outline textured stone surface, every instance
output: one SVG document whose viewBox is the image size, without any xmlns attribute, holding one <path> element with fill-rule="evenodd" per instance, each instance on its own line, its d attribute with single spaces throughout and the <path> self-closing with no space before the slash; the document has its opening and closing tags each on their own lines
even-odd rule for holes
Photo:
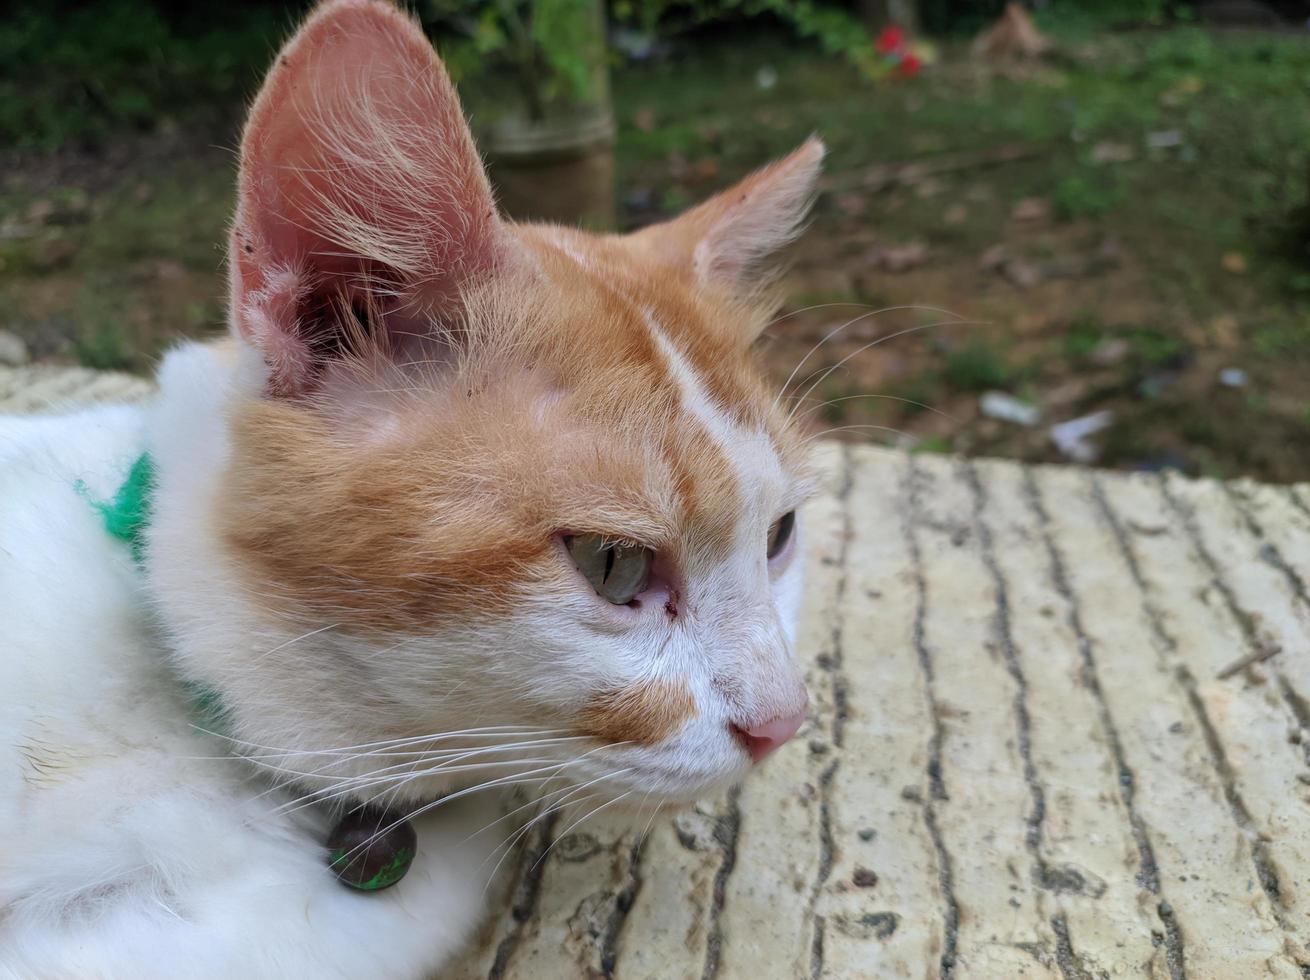
<svg viewBox="0 0 1310 980">
<path fill-rule="evenodd" d="M 108 372 L 99 372 L 89 369 L 36 365 L 16 367 L 0 365 L 0 413 L 48 412 L 83 406 L 90 403 L 138 401 L 148 396 L 153 388 L 149 383 L 132 375 Z"/>
<path fill-rule="evenodd" d="M 574 818 L 532 827 L 493 901 L 496 909 L 477 945 L 448 975 L 459 977 L 803 977 L 1296 978 L 1310 970 L 1310 488 L 1224 484 L 827 446 L 821 450 L 826 484 L 804 517 L 809 593 L 799 644 L 813 694 L 813 715 L 798 737 L 738 791 L 646 828 L 605 813 L 574 826 Z M 0 373 L 0 411 L 89 397 L 134 397 L 148 389 L 134 379 L 35 370 Z"/>
<path fill-rule="evenodd" d="M 826 486 L 806 515 L 810 595 L 800 635 L 815 708 L 807 728 L 739 791 L 641 835 L 607 814 L 581 825 L 598 845 L 583 862 L 566 861 L 556 849 L 537 863 L 552 834 L 540 833 L 519 865 L 514 911 L 500 916 L 454 975 L 462 977 L 701 977 L 1240 978 L 1305 976 L 1310 928 L 1310 709 L 1310 488 L 1223 484 L 825 446 Z"/>
</svg>

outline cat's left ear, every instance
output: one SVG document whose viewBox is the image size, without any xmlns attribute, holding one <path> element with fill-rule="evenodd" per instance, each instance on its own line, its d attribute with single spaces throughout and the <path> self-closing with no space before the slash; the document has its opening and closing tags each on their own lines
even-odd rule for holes
<svg viewBox="0 0 1310 980">
<path fill-rule="evenodd" d="M 279 54 L 250 113 L 242 141 L 237 210 L 231 233 L 231 315 L 235 330 L 261 353 L 269 369 L 268 392 L 293 397 L 314 392 L 335 362 L 366 350 L 394 360 L 411 337 L 431 337 L 461 318 L 467 291 L 488 277 L 516 266 L 522 254 L 497 212 L 488 180 L 447 73 L 418 25 L 385 0 L 325 0 Z"/>
<path fill-rule="evenodd" d="M 732 187 L 672 220 L 629 236 L 633 245 L 658 261 L 689 271 L 701 282 L 733 290 L 754 288 L 761 265 L 771 254 L 794 239 L 801 230 L 813 199 L 826 148 L 818 137 L 812 137 L 789 155 L 751 174 Z"/>
</svg>

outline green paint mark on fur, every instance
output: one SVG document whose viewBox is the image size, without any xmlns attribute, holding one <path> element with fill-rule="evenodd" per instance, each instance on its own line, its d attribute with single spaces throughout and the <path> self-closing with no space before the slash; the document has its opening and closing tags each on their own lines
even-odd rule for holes
<svg viewBox="0 0 1310 980">
<path fill-rule="evenodd" d="M 148 453 L 142 453 L 132 464 L 125 479 L 110 501 L 93 500 L 85 481 L 77 480 L 73 487 L 101 517 L 107 532 L 113 537 L 126 543 L 137 566 L 142 568 L 145 557 L 145 536 L 152 514 L 151 496 L 155 487 L 155 473 L 153 461 Z M 225 708 L 219 694 L 210 687 L 191 681 L 183 681 L 198 726 L 206 731 L 221 734 L 225 733 Z"/>
<path fill-rule="evenodd" d="M 144 535 L 151 516 L 151 495 L 155 481 L 153 461 L 148 453 L 143 453 L 133 463 L 124 482 L 110 501 L 98 501 L 91 498 L 85 482 L 79 479 L 74 487 L 102 517 L 107 533 L 128 544 L 134 561 L 139 565 L 144 561 Z"/>
<path fill-rule="evenodd" d="M 219 693 L 206 685 L 185 679 L 182 683 L 189 697 L 192 714 L 196 722 L 196 726 L 203 731 L 225 737 L 228 733 L 226 708 Z"/>
</svg>

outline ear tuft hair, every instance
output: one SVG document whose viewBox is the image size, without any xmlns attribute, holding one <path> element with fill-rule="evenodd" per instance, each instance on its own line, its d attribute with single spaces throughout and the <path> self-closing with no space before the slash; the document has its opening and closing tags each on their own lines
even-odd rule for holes
<svg viewBox="0 0 1310 980">
<path fill-rule="evenodd" d="M 761 262 L 798 235 L 812 203 L 825 151 L 823 141 L 813 136 L 791 154 L 759 170 L 729 188 L 669 222 L 645 230 L 632 237 L 634 241 L 675 265 L 686 265 L 703 282 L 735 288 L 751 288 Z"/>
<path fill-rule="evenodd" d="M 275 394 L 300 394 L 312 389 L 326 359 L 352 349 L 362 325 L 349 311 L 367 309 L 369 341 L 382 349 L 403 320 L 407 329 L 458 315 L 457 301 L 467 283 L 506 263 L 513 243 L 497 214 L 490 186 L 448 75 L 419 27 L 389 3 L 372 0 L 333 0 L 318 7 L 279 54 L 250 113 L 242 141 L 237 210 L 231 235 L 230 284 L 233 328 L 263 352 L 272 372 L 270 387 Z"/>
</svg>

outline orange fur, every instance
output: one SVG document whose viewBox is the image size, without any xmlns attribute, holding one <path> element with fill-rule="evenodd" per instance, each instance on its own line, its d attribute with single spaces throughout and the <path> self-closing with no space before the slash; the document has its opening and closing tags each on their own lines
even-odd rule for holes
<svg viewBox="0 0 1310 980">
<path fill-rule="evenodd" d="M 743 316 L 732 303 L 696 295 L 690 283 L 657 279 L 605 238 L 595 243 L 596 270 L 550 253 L 547 229 L 524 228 L 523 239 L 537 249 L 546 278 L 515 278 L 486 285 L 470 302 L 469 341 L 458 376 L 435 378 L 389 396 L 396 425 L 391 438 L 377 443 L 337 431 L 320 406 L 307 401 L 270 399 L 247 403 L 234 421 L 234 465 L 220 499 L 224 536 L 272 597 L 349 611 L 361 628 L 400 628 L 436 614 L 465 614 L 510 603 L 557 575 L 558 558 L 548 546 L 551 534 L 588 531 L 633 537 L 680 559 L 690 552 L 721 557 L 728 551 L 741 499 L 729 464 L 698 422 L 680 409 L 667 366 L 649 338 L 642 311 L 649 308 L 674 336 L 714 338 L 712 326 Z M 700 358 L 717 366 L 716 400 L 738 418 L 763 424 L 780 448 L 800 439 L 769 406 L 773 396 L 754 368 L 748 347 L 726 339 L 702 339 Z M 534 420 L 555 391 L 562 394 L 543 423 Z"/>
<path fill-rule="evenodd" d="M 695 701 L 684 685 L 655 681 L 646 681 L 622 690 L 606 692 L 594 696 L 578 716 L 575 728 L 579 733 L 607 742 L 626 742 L 642 745 L 654 744 L 668 738 L 687 720 L 695 716 Z"/>
<path fill-rule="evenodd" d="M 796 480 L 803 468 L 803 441 L 754 364 L 750 349 L 774 306 L 748 276 L 759 256 L 795 234 L 823 149 L 816 140 L 675 221 L 625 237 L 501 221 L 495 214 L 485 178 L 445 71 L 418 29 L 391 6 L 371 0 L 335 0 L 315 12 L 281 55 L 252 111 L 243 142 L 239 204 L 232 235 L 232 316 L 235 332 L 259 350 L 270 370 L 265 391 L 238 401 L 231 415 L 231 462 L 217 498 L 219 536 L 256 600 L 291 618 L 330 618 L 343 632 L 422 634 L 446 618 L 467 622 L 508 612 L 527 599 L 563 595 L 578 585 L 555 537 L 590 532 L 640 541 L 676 568 L 727 560 L 748 493 L 721 443 L 691 411 L 653 325 L 695 373 L 715 410 L 741 429 L 764 433 Z M 677 685 L 652 681 L 594 696 L 577 718 L 578 729 L 601 739 L 645 743 L 665 737 L 696 711 L 691 693 Z"/>
</svg>

